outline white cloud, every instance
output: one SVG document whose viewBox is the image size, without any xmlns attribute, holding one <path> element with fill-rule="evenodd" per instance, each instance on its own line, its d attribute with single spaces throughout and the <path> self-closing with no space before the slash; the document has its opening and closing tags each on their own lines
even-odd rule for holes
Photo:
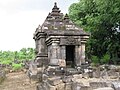
<svg viewBox="0 0 120 90">
<path fill-rule="evenodd" d="M 51 10 L 54 4 L 54 2 L 58 2 L 58 6 L 62 12 L 66 12 L 67 10 L 67 9 L 72 2 L 76 2 L 73 0 L 64 1 L 58 0 L 0 0 L 0 50 L 18 50 L 24 47 L 36 47 L 34 46 L 35 44 L 33 39 L 33 34 L 35 30 L 40 23 L 41 25 L 50 11 L 51 13 Z"/>
<path fill-rule="evenodd" d="M 18 50 L 24 47 L 34 47 L 34 40 L 31 38 L 33 38 L 33 34 L 35 30 L 38 25 L 43 23 L 44 20 L 46 15 L 47 15 L 47 12 L 41 11 L 27 11 L 29 12 L 25 11 L 27 12 L 21 12 L 14 14 L 9 15 L 5 14 L 1 15 L 0 18 L 0 40 L 1 44 L 0 45 L 0 49 L 7 50 Z"/>
</svg>

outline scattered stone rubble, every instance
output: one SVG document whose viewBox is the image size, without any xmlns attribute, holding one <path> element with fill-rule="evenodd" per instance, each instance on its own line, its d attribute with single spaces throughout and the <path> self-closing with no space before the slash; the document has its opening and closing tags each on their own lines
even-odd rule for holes
<svg viewBox="0 0 120 90">
<path fill-rule="evenodd" d="M 85 74 L 78 74 L 68 75 L 68 76 L 64 74 L 65 75 L 55 75 L 51 76 L 46 74 L 43 74 L 42 81 L 37 87 L 37 90 L 120 90 L 120 81 L 118 77 L 113 79 L 112 77 L 111 79 L 109 75 L 103 78 L 100 74 L 100 77 L 97 78 L 93 76 L 91 79 L 89 76 L 89 72 L 88 74 L 87 72 L 88 76 L 87 74 L 88 77 L 84 77 L 83 75 Z M 102 73 L 102 72 L 103 71 L 99 72 Z"/>
<path fill-rule="evenodd" d="M 89 68 L 89 65 L 86 66 L 88 66 L 86 70 L 85 66 L 84 68 L 80 70 L 84 72 L 79 72 L 79 70 L 76 70 L 72 68 L 70 69 L 69 67 L 68 69 L 66 68 L 62 69 L 62 70 L 58 68 L 57 69 L 49 66 L 50 67 L 44 68 L 46 67 L 39 68 L 41 67 L 34 69 L 33 70 L 33 71 L 37 71 L 35 75 L 36 75 L 37 79 L 39 79 L 40 83 L 37 87 L 37 90 L 120 90 L 120 86 L 119 73 L 120 67 L 115 66 L 116 68 L 116 70 L 113 69 L 115 68 L 110 68 L 113 66 L 109 65 L 108 69 L 109 68 L 111 69 L 107 70 L 104 68 L 105 69 L 101 69 L 102 67 L 101 65 L 99 71 L 97 67 L 96 69 Z M 100 74 L 99 77 L 95 77 L 98 75 L 98 73 Z M 113 74 L 110 74 L 110 72 L 113 73 Z M 106 72 L 105 73 L 105 74 L 102 73 Z M 82 65 L 81 67 L 83 67 Z M 96 73 L 97 75 L 95 75 Z M 112 75 L 112 77 L 110 76 Z M 87 71 L 89 72 L 86 72 Z M 99 72 L 96 72 L 97 71 Z M 118 74 L 115 74 L 116 73 Z"/>
</svg>

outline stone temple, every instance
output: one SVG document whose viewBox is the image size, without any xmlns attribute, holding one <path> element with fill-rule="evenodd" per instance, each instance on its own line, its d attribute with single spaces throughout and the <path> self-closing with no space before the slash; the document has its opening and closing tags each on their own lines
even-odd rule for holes
<svg viewBox="0 0 120 90">
<path fill-rule="evenodd" d="M 43 24 L 37 28 L 34 34 L 34 38 L 36 46 L 36 54 L 37 54 L 36 58 L 36 62 L 38 62 L 38 66 L 48 66 L 55 67 L 60 68 L 58 67 L 75 68 L 80 67 L 82 63 L 85 63 L 85 45 L 86 41 L 89 37 L 89 34 L 84 31 L 80 28 L 78 27 L 70 20 L 68 15 L 63 15 L 57 6 L 57 4 L 55 3 L 51 13 L 49 13 L 45 20 Z"/>
<path fill-rule="evenodd" d="M 85 63 L 85 44 L 88 38 L 89 38 L 89 34 L 84 31 L 79 27 L 78 27 L 70 20 L 68 15 L 67 14 L 65 15 L 62 13 L 61 12 L 57 6 L 57 5 L 55 2 L 53 9 L 52 7 L 52 11 L 49 13 L 44 22 L 41 26 L 39 25 L 34 34 L 34 38 L 36 46 L 36 54 L 35 63 L 37 63 L 37 78 L 42 82 L 39 86 L 38 84 L 37 90 L 71 90 L 69 89 L 64 89 L 64 86 L 68 84 L 66 82 L 67 80 L 66 78 L 64 81 L 64 77 L 72 75 L 81 73 L 81 65 Z M 57 89 L 59 88 L 55 85 L 59 85 L 57 84 L 62 83 L 63 85 L 63 87 L 59 86 L 61 87 L 61 89 Z M 32 70 L 29 72 L 33 72 L 36 70 Z"/>
<path fill-rule="evenodd" d="M 58 8 L 56 3 L 55 3 L 51 13 L 49 13 L 44 22 L 41 26 L 39 25 L 34 34 L 34 38 L 36 46 L 36 55 L 35 62 L 37 62 L 37 67 L 38 69 L 36 77 L 38 78 L 41 83 L 41 84 L 37 86 L 37 90 L 69 90 L 71 90 L 64 86 L 67 85 L 67 79 L 64 79 L 64 77 L 72 75 L 81 73 L 81 65 L 85 63 L 85 45 L 86 41 L 89 37 L 89 34 L 84 31 L 80 28 L 78 27 L 70 20 L 68 15 L 66 14 L 65 16 L 64 14 L 60 12 L 59 8 Z M 57 85 L 62 82 L 62 86 L 59 86 Z M 60 87 L 62 88 L 60 89 L 59 87 Z M 34 73 L 34 70 L 33 71 Z"/>
<path fill-rule="evenodd" d="M 37 86 L 36 90 L 113 90 L 112 86 L 119 89 L 113 89 L 116 90 L 120 90 L 119 87 L 120 82 L 116 82 L 110 85 L 111 81 L 106 81 L 108 77 L 109 73 L 110 75 L 111 73 L 111 78 L 119 78 L 119 72 L 113 72 L 115 70 L 109 69 L 110 70 L 107 75 L 106 72 L 106 68 L 104 71 L 103 66 L 101 69 L 97 67 L 98 68 L 93 68 L 86 63 L 85 52 L 85 46 L 86 42 L 89 37 L 89 34 L 85 32 L 82 28 L 78 27 L 70 20 L 68 15 L 63 15 L 58 8 L 56 3 L 55 2 L 54 6 L 51 11 L 46 18 L 43 24 L 37 28 L 34 34 L 34 38 L 36 46 L 36 56 L 35 60 L 31 63 L 29 67 L 28 74 L 31 79 L 36 79 L 40 81 L 40 82 Z M 101 78 L 99 79 L 91 79 L 93 78 Z M 115 79 L 113 80 L 118 80 L 116 79 Z M 96 88 L 101 88 L 99 89 Z"/>
</svg>

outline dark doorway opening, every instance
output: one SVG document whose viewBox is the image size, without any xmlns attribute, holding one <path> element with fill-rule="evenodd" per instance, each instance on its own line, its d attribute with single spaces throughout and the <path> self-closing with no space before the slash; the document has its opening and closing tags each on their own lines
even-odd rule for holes
<svg viewBox="0 0 120 90">
<path fill-rule="evenodd" d="M 73 45 L 67 45 L 66 48 L 66 66 L 69 67 L 74 67 L 75 63 L 74 61 L 75 57 L 75 46 Z"/>
</svg>

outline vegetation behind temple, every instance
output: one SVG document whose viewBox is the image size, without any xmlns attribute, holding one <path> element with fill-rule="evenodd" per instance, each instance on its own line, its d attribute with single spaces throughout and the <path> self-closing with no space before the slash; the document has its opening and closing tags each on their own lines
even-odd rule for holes
<svg viewBox="0 0 120 90">
<path fill-rule="evenodd" d="M 86 52 L 87 58 L 93 60 L 94 63 L 101 63 L 99 64 L 106 63 L 118 64 L 119 61 L 120 63 L 120 0 L 81 0 L 77 3 L 75 3 L 70 6 L 69 11 L 69 15 L 72 20 L 73 21 L 78 25 L 91 34 L 89 41 L 87 43 Z"/>
<path fill-rule="evenodd" d="M 35 50 L 32 48 L 23 48 L 19 51 L 0 51 L 0 64 L 7 65 L 12 65 L 12 67 L 14 70 L 22 68 L 23 61 L 28 60 L 33 60 L 35 57 Z"/>
</svg>

